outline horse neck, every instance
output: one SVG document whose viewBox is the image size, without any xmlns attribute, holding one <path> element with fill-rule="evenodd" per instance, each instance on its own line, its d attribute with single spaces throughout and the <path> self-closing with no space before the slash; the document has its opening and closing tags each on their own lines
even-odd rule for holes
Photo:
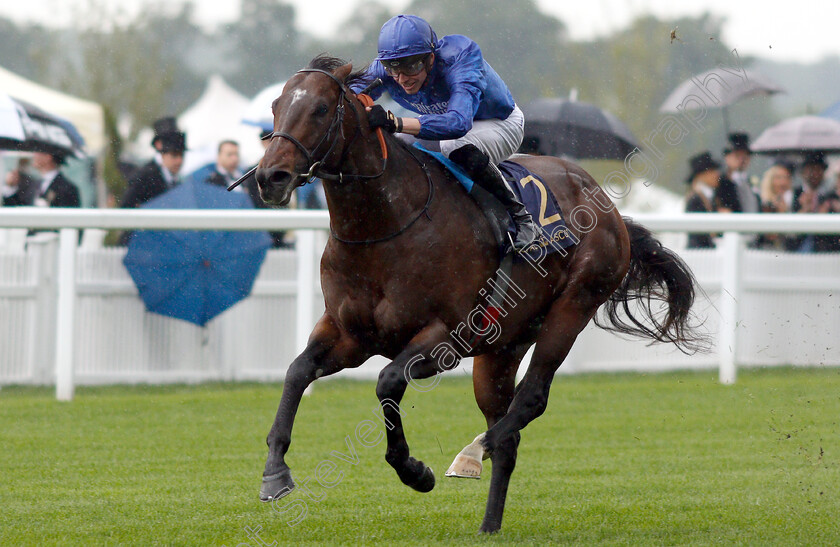
<svg viewBox="0 0 840 547">
<path fill-rule="evenodd" d="M 424 172 L 410 153 L 393 138 L 387 137 L 388 160 L 381 176 L 371 179 L 351 179 L 345 182 L 323 181 L 333 230 L 343 239 L 358 240 L 378 239 L 397 232 L 421 211 L 427 201 L 429 189 Z M 382 151 L 375 136 L 371 139 L 358 139 L 349 151 L 341 169 L 344 174 L 374 174 L 382 170 Z"/>
</svg>

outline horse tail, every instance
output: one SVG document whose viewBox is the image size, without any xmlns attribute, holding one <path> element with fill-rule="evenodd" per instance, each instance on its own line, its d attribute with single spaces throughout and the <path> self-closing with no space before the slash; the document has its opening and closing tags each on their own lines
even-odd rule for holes
<svg viewBox="0 0 840 547">
<path fill-rule="evenodd" d="M 696 279 L 687 264 L 675 253 L 662 245 L 647 228 L 635 223 L 630 218 L 622 217 L 630 237 L 630 250 L 631 256 L 629 270 L 619 286 L 602 307 L 608 323 L 595 317 L 595 324 L 608 331 L 654 339 L 653 342 L 673 343 L 684 353 L 688 354 L 709 349 L 708 337 L 697 332 L 699 325 L 692 324 L 694 317 L 691 311 L 696 295 Z"/>
</svg>

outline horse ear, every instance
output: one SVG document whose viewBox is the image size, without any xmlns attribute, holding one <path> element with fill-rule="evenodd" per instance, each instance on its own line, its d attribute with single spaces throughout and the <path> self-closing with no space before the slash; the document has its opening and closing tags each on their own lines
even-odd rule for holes
<svg viewBox="0 0 840 547">
<path fill-rule="evenodd" d="M 352 71 L 352 62 L 339 67 L 335 69 L 333 73 L 339 80 L 343 82 Z"/>
</svg>

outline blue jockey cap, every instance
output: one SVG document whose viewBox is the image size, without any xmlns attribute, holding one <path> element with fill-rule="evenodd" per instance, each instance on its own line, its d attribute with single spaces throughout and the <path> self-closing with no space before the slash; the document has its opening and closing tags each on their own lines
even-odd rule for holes
<svg viewBox="0 0 840 547">
<path fill-rule="evenodd" d="M 374 61 L 388 60 L 432 52 L 436 49 L 437 38 L 435 33 L 428 22 L 418 16 L 410 15 L 398 15 L 387 21 L 381 28 L 378 41 L 378 55 Z"/>
</svg>

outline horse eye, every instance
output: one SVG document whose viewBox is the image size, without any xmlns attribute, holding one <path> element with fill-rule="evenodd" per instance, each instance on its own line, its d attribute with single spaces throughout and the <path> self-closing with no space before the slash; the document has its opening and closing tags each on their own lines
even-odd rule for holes
<svg viewBox="0 0 840 547">
<path fill-rule="evenodd" d="M 320 104 L 316 109 L 314 113 L 314 115 L 319 117 L 322 116 L 326 115 L 328 112 L 328 106 L 325 104 Z"/>
</svg>

